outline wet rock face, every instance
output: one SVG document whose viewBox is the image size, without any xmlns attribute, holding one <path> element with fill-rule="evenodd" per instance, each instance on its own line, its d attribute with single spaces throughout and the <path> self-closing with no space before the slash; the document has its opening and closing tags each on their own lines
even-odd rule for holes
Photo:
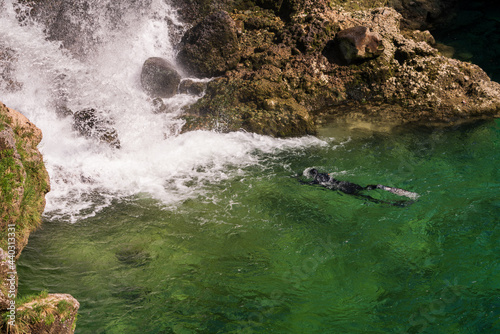
<svg viewBox="0 0 500 334">
<path fill-rule="evenodd" d="M 450 122 L 470 117 L 498 115 L 500 111 L 500 85 L 493 82 L 477 67 L 441 56 L 430 44 L 435 43 L 430 32 L 400 30 L 401 15 L 392 8 L 381 8 L 350 12 L 322 0 L 306 0 L 305 9 L 286 22 L 272 11 L 256 7 L 251 10 L 234 10 L 231 15 L 240 28 L 239 35 L 241 60 L 236 67 L 215 80 L 210 81 L 204 95 L 194 104 L 185 108 L 183 131 L 198 129 L 215 129 L 219 131 L 232 131 L 240 129 L 280 137 L 314 134 L 316 124 L 327 121 L 328 116 L 349 117 L 363 108 L 360 118 L 404 124 L 410 122 Z M 331 45 L 338 45 L 333 51 Z"/>
<path fill-rule="evenodd" d="M 240 59 L 239 48 L 239 44 L 237 36 L 237 28 L 235 23 L 226 11 L 218 11 L 206 17 L 199 23 L 186 32 L 180 43 L 180 50 L 178 56 L 178 60 L 190 74 L 202 77 L 210 77 L 220 75 L 233 68 L 237 65 Z"/>
<path fill-rule="evenodd" d="M 104 120 L 99 117 L 95 109 L 86 109 L 76 112 L 73 116 L 74 119 L 73 128 L 77 131 L 83 136 L 91 138 L 95 138 L 99 141 L 106 143 L 115 148 L 120 148 L 120 142 L 116 130 L 111 126 L 110 122 Z"/>
<path fill-rule="evenodd" d="M 169 98 L 176 94 L 181 78 L 173 65 L 163 58 L 155 57 L 147 59 L 143 65 L 141 75 L 141 84 L 145 91 L 152 97 Z"/>
<path fill-rule="evenodd" d="M 327 49 L 326 55 L 328 58 L 341 65 L 347 65 L 353 63 L 361 63 L 365 61 L 373 59 L 381 55 L 384 50 L 381 37 L 378 33 L 371 32 L 369 28 L 362 26 L 356 26 L 338 32 L 329 49 Z"/>
<path fill-rule="evenodd" d="M 77 314 L 80 304 L 75 298 L 67 294 L 50 294 L 45 297 L 40 297 L 24 304 L 18 308 L 19 320 L 16 318 L 16 326 L 21 329 L 15 332 L 30 333 L 45 333 L 74 334 L 75 329 Z M 36 316 L 31 316 L 33 314 Z"/>
<path fill-rule="evenodd" d="M 180 93 L 194 95 L 198 96 L 202 96 L 206 88 L 206 83 L 204 82 L 195 81 L 188 79 L 182 81 L 179 87 L 179 89 Z"/>
</svg>

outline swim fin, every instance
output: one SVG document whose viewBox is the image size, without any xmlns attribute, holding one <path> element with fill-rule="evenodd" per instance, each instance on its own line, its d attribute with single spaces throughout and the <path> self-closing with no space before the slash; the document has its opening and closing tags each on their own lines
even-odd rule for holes
<svg viewBox="0 0 500 334">
<path fill-rule="evenodd" d="M 382 185 L 378 185 L 377 188 L 380 189 L 385 190 L 400 196 L 404 196 L 414 200 L 419 199 L 417 198 L 421 196 L 417 193 L 408 191 L 403 189 L 392 187 L 390 187 Z"/>
</svg>

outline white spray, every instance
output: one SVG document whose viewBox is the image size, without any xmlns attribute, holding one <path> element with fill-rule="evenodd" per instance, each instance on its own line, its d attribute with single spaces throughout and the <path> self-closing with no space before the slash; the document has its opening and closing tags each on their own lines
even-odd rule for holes
<svg viewBox="0 0 500 334">
<path fill-rule="evenodd" d="M 20 89 L 7 89 L 0 87 L 0 101 L 24 114 L 42 130 L 44 138 L 40 146 L 51 178 L 51 191 L 47 196 L 46 214 L 73 221 L 86 215 L 92 215 L 101 208 L 110 204 L 114 198 L 142 193 L 160 200 L 166 204 L 173 204 L 202 193 L 204 184 L 231 177 L 226 171 L 228 165 L 241 167 L 259 162 L 255 151 L 270 152 L 286 148 L 325 144 L 313 137 L 283 140 L 241 132 L 224 134 L 206 131 L 198 131 L 180 134 L 183 123 L 179 118 L 183 106 L 196 101 L 197 97 L 181 94 L 163 101 L 172 111 L 165 114 L 154 114 L 150 99 L 141 88 L 139 79 L 142 64 L 148 57 L 157 56 L 165 58 L 175 64 L 175 34 L 182 33 L 185 28 L 178 19 L 175 10 L 163 0 L 143 1 L 139 7 L 126 5 L 112 0 L 105 1 L 91 0 L 85 15 L 92 17 L 92 30 L 84 45 L 90 51 L 83 57 L 76 57 L 62 47 L 60 42 L 48 41 L 42 27 L 33 22 L 20 24 L 14 9 L 12 0 L 4 0 L 0 16 L 0 46 L 12 50 L 15 55 L 13 78 L 22 85 Z M 56 100 L 63 98 L 67 103 L 67 107 L 74 111 L 93 107 L 111 121 L 119 136 L 122 147 L 118 150 L 81 136 L 73 130 L 71 118 L 61 118 L 56 113 Z M 118 28 L 115 17 L 110 19 L 109 6 L 120 6 Z"/>
</svg>

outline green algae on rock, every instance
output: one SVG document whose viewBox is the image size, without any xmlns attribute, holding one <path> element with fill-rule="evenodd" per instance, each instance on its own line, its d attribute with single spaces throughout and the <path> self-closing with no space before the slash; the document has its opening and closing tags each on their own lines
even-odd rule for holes
<svg viewBox="0 0 500 334">
<path fill-rule="evenodd" d="M 205 17 L 202 21 L 186 32 L 180 43 L 180 50 L 178 54 L 178 59 L 184 66 L 189 73 L 200 76 L 210 77 L 222 74 L 226 71 L 234 68 L 239 61 L 239 43 L 237 37 L 237 31 L 236 24 L 226 11 L 217 11 Z"/>
<path fill-rule="evenodd" d="M 315 133 L 315 126 L 331 116 L 346 117 L 350 111 L 367 120 L 374 119 L 382 121 L 386 119 L 399 124 L 411 122 L 452 122 L 474 117 L 494 117 L 500 113 L 500 85 L 492 81 L 478 66 L 445 57 L 429 44 L 435 43 L 428 32 L 412 31 L 401 31 L 400 26 L 402 16 L 392 8 L 378 8 L 349 12 L 333 3 L 326 1 L 305 1 L 305 5 L 286 21 L 271 10 L 255 7 L 245 10 L 233 10 L 231 16 L 239 28 L 238 35 L 240 60 L 234 69 L 228 70 L 209 84 L 205 95 L 194 104 L 185 109 L 186 126 L 183 131 L 201 128 L 231 131 L 239 129 L 276 136 L 296 136 Z M 331 52 L 333 42 L 340 31 L 360 26 L 381 38 L 377 47 L 378 58 L 347 65 L 337 61 Z"/>
</svg>

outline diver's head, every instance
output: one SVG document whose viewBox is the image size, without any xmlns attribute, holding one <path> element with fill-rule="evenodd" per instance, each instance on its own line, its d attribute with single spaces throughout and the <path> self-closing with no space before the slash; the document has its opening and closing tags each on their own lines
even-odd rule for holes
<svg viewBox="0 0 500 334">
<path fill-rule="evenodd" d="M 318 171 L 314 168 L 306 168 L 303 173 L 304 176 L 310 178 L 315 178 L 318 173 Z"/>
</svg>

